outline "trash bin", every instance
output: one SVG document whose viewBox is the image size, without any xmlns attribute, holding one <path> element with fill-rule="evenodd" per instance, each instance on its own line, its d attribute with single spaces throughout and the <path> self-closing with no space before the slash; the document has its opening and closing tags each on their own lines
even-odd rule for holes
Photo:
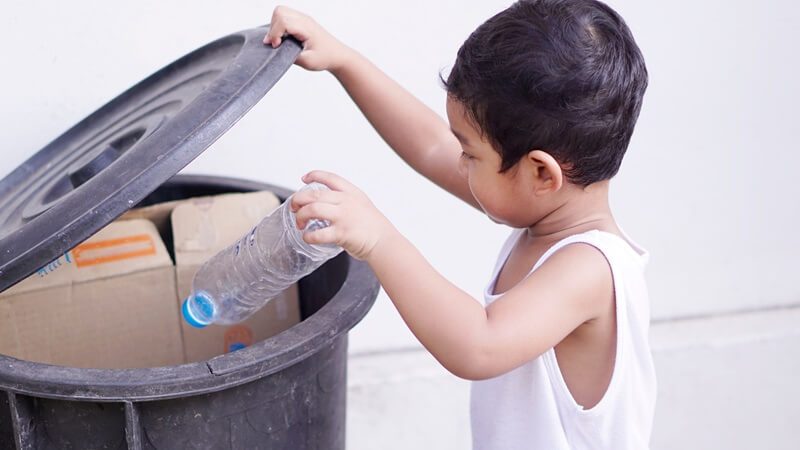
<svg viewBox="0 0 800 450">
<path fill-rule="evenodd" d="M 378 292 L 378 283 L 368 266 L 343 252 L 298 283 L 302 321 L 285 331 L 243 349 L 204 361 L 174 366 L 127 369 L 89 369 L 42 364 L 0 355 L 0 449 L 258 449 L 344 449 L 347 333 L 369 310 Z M 284 200 L 290 191 L 258 182 L 220 177 L 173 175 L 206 148 L 257 102 L 292 64 L 300 46 L 291 41 L 275 50 L 260 43 L 266 27 L 234 33 L 187 55 L 128 90 L 48 145 L 0 182 L 0 291 L 5 290 L 85 239 L 131 207 L 216 193 L 271 190 Z"/>
</svg>

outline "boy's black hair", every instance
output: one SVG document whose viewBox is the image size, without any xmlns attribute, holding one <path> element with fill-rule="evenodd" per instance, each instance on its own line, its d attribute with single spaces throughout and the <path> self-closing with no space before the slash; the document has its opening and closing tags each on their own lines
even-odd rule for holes
<svg viewBox="0 0 800 450">
<path fill-rule="evenodd" d="M 501 172 L 507 171 L 531 150 L 539 149 L 549 153 L 563 166 L 568 181 L 583 186 L 613 177 L 618 171 L 638 117 L 648 78 L 643 57 L 628 27 L 619 15 L 608 6 L 596 0 L 521 0 L 488 20 L 470 35 L 459 50 L 455 64 L 444 84 L 449 96 L 463 104 L 469 117 L 501 155 Z"/>
</svg>

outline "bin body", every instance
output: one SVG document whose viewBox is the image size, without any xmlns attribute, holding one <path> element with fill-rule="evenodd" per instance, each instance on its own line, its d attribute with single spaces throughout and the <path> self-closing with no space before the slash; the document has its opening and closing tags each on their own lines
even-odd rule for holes
<svg viewBox="0 0 800 450">
<path fill-rule="evenodd" d="M 302 322 L 283 332 L 249 347 L 202 362 L 177 366 L 135 369 L 86 369 L 54 366 L 24 361 L 0 355 L 0 449 L 344 449 L 345 443 L 347 333 L 369 310 L 378 292 L 377 280 L 366 265 L 342 253 L 300 281 L 298 287 Z M 288 190 L 266 184 L 228 178 L 179 175 L 162 185 L 142 202 L 142 206 L 158 202 L 226 192 L 243 192 L 267 189 L 284 199 L 290 194 Z"/>
</svg>

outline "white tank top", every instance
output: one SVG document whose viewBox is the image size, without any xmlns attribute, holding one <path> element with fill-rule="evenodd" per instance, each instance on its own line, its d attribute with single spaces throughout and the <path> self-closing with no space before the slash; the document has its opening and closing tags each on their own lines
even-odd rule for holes
<svg viewBox="0 0 800 450">
<path fill-rule="evenodd" d="M 549 249 L 534 266 L 532 272 L 557 250 L 572 243 L 586 243 L 599 249 L 605 256 L 612 270 L 615 293 L 617 328 L 616 356 L 611 380 L 606 392 L 598 404 L 586 410 L 575 402 L 561 374 L 553 347 L 528 363 L 495 378 L 473 382 L 471 390 L 471 417 L 474 450 L 513 450 L 517 449 L 574 450 L 591 449 L 640 450 L 649 448 L 656 393 L 656 378 L 648 341 L 649 317 L 649 302 L 643 273 L 648 257 L 647 253 L 633 243 L 610 233 L 594 230 L 565 238 Z M 501 295 L 492 295 L 498 274 L 524 229 L 516 229 L 502 247 L 493 275 L 484 294 L 487 306 Z"/>
</svg>

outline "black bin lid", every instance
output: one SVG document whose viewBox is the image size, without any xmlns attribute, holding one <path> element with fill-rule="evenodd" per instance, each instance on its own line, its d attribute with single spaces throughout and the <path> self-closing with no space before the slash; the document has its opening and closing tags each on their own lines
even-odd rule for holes
<svg viewBox="0 0 800 450">
<path fill-rule="evenodd" d="M 301 51 L 300 43 L 288 38 L 276 50 L 262 42 L 269 27 L 258 27 L 229 35 L 212 42 L 180 58 L 129 89 L 90 115 L 42 149 L 0 181 L 0 292 L 20 281 L 82 242 L 136 204 L 200 154 L 255 105 L 291 66 Z"/>
</svg>

